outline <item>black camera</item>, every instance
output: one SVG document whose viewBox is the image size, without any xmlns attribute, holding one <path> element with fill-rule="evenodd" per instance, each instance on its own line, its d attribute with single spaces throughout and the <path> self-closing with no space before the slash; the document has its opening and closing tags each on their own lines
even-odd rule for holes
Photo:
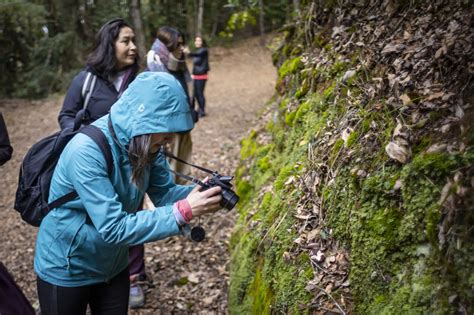
<svg viewBox="0 0 474 315">
<path fill-rule="evenodd" d="M 214 172 L 212 177 L 205 183 L 200 184 L 204 189 L 202 190 L 206 190 L 213 187 L 218 186 L 222 187 L 222 193 L 221 191 L 222 198 L 220 203 L 221 207 L 228 209 L 228 210 L 232 210 L 239 200 L 239 196 L 232 190 L 232 185 L 230 182 L 233 178 L 233 176 L 225 176 L 221 175 L 216 172 Z"/>
<path fill-rule="evenodd" d="M 201 186 L 205 190 L 219 185 L 222 189 L 222 193 L 221 191 L 222 198 L 220 203 L 221 207 L 231 210 L 233 209 L 239 200 L 239 196 L 232 190 L 232 185 L 230 182 L 233 178 L 233 176 L 224 176 L 215 171 L 212 171 L 201 166 L 198 166 L 187 162 L 173 155 L 162 147 L 161 152 L 166 156 L 193 167 L 212 175 L 212 177 L 205 183 L 197 179 L 187 175 L 179 173 L 173 170 L 169 169 L 168 171 L 175 174 L 175 175 L 190 181 Z"/>
</svg>

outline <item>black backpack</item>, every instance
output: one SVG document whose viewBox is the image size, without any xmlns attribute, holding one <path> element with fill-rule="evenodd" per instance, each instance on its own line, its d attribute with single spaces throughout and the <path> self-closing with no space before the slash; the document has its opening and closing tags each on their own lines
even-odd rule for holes
<svg viewBox="0 0 474 315">
<path fill-rule="evenodd" d="M 49 190 L 51 181 L 55 167 L 64 148 L 69 141 L 78 133 L 84 133 L 94 140 L 101 150 L 107 162 L 108 171 L 109 177 L 113 170 L 113 162 L 111 150 L 106 138 L 100 129 L 94 126 L 90 125 L 79 128 L 87 116 L 87 107 L 97 79 L 92 73 L 88 72 L 82 87 L 82 95 L 84 102 L 84 108 L 77 113 L 75 120 L 74 127 L 65 129 L 57 132 L 41 140 L 33 145 L 28 151 L 24 158 L 20 169 L 19 180 L 14 207 L 20 213 L 23 220 L 34 226 L 39 226 L 42 220 L 51 210 L 60 206 L 74 199 L 78 196 L 77 192 L 73 191 L 48 204 Z"/>
<path fill-rule="evenodd" d="M 78 196 L 77 192 L 73 191 L 59 198 L 48 204 L 49 190 L 51 181 L 55 167 L 64 148 L 69 141 L 78 133 L 84 133 L 94 140 L 103 153 L 107 163 L 109 177 L 113 170 L 113 159 L 110 146 L 103 132 L 97 126 L 89 125 L 76 130 L 69 128 L 57 132 L 43 139 L 36 143 L 29 149 L 22 162 L 14 207 L 20 213 L 23 220 L 34 226 L 39 226 L 42 220 L 51 210 L 60 206 L 74 199 Z"/>
</svg>

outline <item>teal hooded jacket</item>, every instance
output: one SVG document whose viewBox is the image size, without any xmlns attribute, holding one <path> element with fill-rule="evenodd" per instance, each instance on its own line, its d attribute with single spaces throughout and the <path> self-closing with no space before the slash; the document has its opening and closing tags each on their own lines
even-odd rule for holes
<svg viewBox="0 0 474 315">
<path fill-rule="evenodd" d="M 187 131 L 193 129 L 193 123 L 186 97 L 179 83 L 172 75 L 161 72 L 146 72 L 139 75 L 111 108 L 110 113 L 93 123 L 104 132 L 111 147 L 114 163 L 112 177 L 108 176 L 105 158 L 99 148 L 91 138 L 83 134 L 77 134 L 66 146 L 55 169 L 50 188 L 49 203 L 73 190 L 77 191 L 79 197 L 50 212 L 42 221 L 37 237 L 34 265 L 37 275 L 43 280 L 55 285 L 71 287 L 107 282 L 127 267 L 129 246 L 158 240 L 181 233 L 172 210 L 173 203 L 186 197 L 193 187 L 177 185 L 173 182 L 165 157 L 159 154 L 145 174 L 143 189 L 138 189 L 130 180 L 132 171 L 127 152 L 128 144 L 133 137 L 144 134 Z M 157 208 L 136 212 L 143 197 L 145 190 Z M 109 115 L 118 141 L 114 141 L 108 129 Z"/>
</svg>

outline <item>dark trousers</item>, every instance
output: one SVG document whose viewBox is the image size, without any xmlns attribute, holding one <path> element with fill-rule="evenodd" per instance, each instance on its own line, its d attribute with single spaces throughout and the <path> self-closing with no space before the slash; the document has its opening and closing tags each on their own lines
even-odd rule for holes
<svg viewBox="0 0 474 315">
<path fill-rule="evenodd" d="M 129 247 L 129 274 L 130 278 L 133 282 L 139 280 L 145 280 L 146 278 L 145 268 L 144 255 L 144 247 L 143 243 L 138 245 L 134 245 Z M 144 206 L 144 200 L 142 200 L 137 210 L 138 211 L 142 210 Z"/>
<path fill-rule="evenodd" d="M 195 108 L 195 100 L 197 100 L 199 107 L 199 113 L 201 114 L 205 113 L 205 103 L 204 90 L 207 80 L 193 80 L 193 108 Z"/>
<path fill-rule="evenodd" d="M 41 311 L 41 315 L 82 315 L 86 314 L 88 304 L 92 314 L 108 314 L 112 315 L 119 314 L 127 315 L 129 295 L 129 288 L 130 284 L 129 280 L 128 269 L 127 268 L 107 283 L 102 283 L 91 285 L 76 287 L 65 287 L 53 285 L 37 277 L 37 288 Z"/>
<path fill-rule="evenodd" d="M 11 314 L 34 315 L 35 311 L 21 290 L 17 285 L 12 277 L 4 265 L 0 261 L 0 314 Z"/>
<path fill-rule="evenodd" d="M 145 270 L 144 255 L 144 244 L 129 246 L 129 274 L 131 279 L 136 280 L 145 280 L 146 276 Z"/>
</svg>

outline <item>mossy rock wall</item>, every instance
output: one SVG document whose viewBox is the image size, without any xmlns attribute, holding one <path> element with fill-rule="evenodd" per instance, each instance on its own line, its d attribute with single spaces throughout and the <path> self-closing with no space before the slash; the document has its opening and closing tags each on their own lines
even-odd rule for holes
<svg viewBox="0 0 474 315">
<path fill-rule="evenodd" d="M 240 214 L 230 245 L 232 256 L 230 269 L 229 310 L 231 314 L 260 314 L 279 313 L 306 314 L 329 311 L 364 314 L 473 314 L 474 308 L 474 254 L 473 232 L 474 216 L 474 149 L 472 97 L 472 28 L 468 23 L 472 17 L 472 6 L 469 2 L 385 1 L 378 5 L 318 1 L 307 3 L 300 19 L 283 30 L 274 59 L 279 75 L 276 94 L 261 117 L 262 122 L 242 141 L 241 162 L 238 172 L 237 193 L 242 197 L 237 210 Z"/>
</svg>

